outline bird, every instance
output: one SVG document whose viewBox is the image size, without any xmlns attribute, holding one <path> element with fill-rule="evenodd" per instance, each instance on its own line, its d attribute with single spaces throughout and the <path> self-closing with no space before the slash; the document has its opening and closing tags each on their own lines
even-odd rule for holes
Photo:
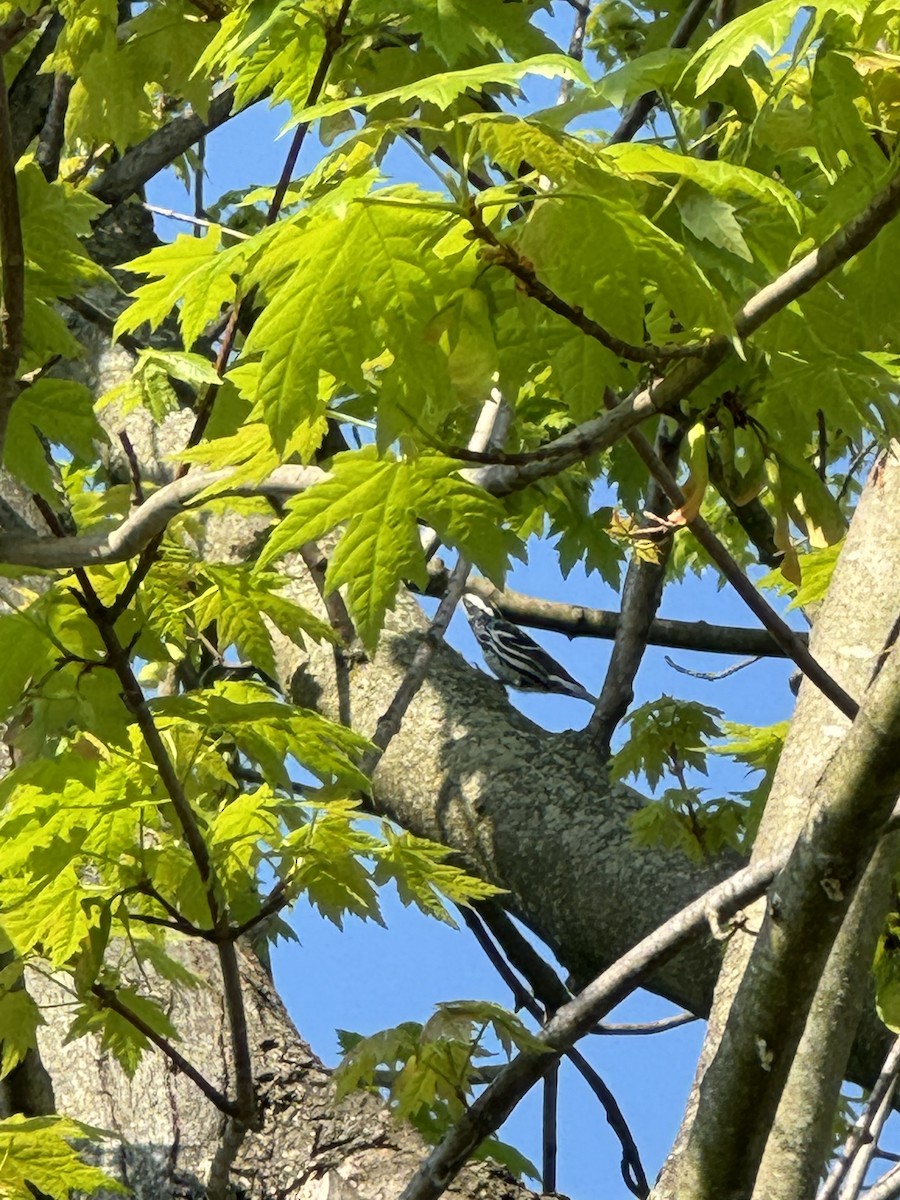
<svg viewBox="0 0 900 1200">
<path fill-rule="evenodd" d="M 486 663 L 501 682 L 517 690 L 560 694 L 583 700 L 595 705 L 598 701 L 581 685 L 539 644 L 512 622 L 500 616 L 496 609 L 477 593 L 469 591 L 464 594 L 463 602 L 471 629 L 482 651 Z"/>
</svg>

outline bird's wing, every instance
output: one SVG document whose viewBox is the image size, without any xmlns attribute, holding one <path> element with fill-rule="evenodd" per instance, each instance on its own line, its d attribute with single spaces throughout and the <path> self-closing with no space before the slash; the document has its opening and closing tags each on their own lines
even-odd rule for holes
<svg viewBox="0 0 900 1200">
<path fill-rule="evenodd" d="M 555 690 L 594 702 L 594 698 L 537 642 L 517 626 L 503 619 L 497 619 L 492 623 L 491 634 L 501 646 L 504 657 L 512 662 L 521 675 L 533 681 L 536 689 L 548 691 Z"/>
</svg>

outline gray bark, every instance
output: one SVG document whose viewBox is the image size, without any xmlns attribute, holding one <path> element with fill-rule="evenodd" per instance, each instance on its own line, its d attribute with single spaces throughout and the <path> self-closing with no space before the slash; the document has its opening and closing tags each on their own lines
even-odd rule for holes
<svg viewBox="0 0 900 1200">
<path fill-rule="evenodd" d="M 232 1194 L 251 1200 L 378 1200 L 394 1191 L 398 1180 L 411 1173 L 427 1149 L 413 1129 L 394 1121 L 378 1098 L 359 1092 L 336 1104 L 330 1075 L 299 1036 L 263 969 L 252 954 L 242 955 L 242 976 L 264 1128 L 244 1139 L 232 1173 Z M 65 1021 L 51 1019 L 68 1009 L 47 1009 L 52 1023 L 41 1031 L 41 1055 L 53 1077 L 59 1110 L 110 1131 L 113 1136 L 86 1154 L 130 1187 L 136 1200 L 160 1200 L 165 1196 L 196 1200 L 205 1195 L 205 1183 L 224 1128 L 221 1116 L 160 1054 L 147 1054 L 130 1081 L 92 1037 L 67 1045 L 63 1042 Z M 228 1087 L 227 1040 L 222 995 L 206 982 L 199 989 L 171 997 L 171 1016 L 195 1065 L 220 1089 Z M 458 1180 L 454 1194 L 460 1197 L 488 1197 L 492 1200 L 526 1200 L 531 1194 L 492 1164 L 480 1163 Z M 202 979 L 216 979 L 218 958 L 211 947 L 180 941 L 176 955 Z M 64 1004 L 71 997 L 51 980 L 33 974 L 28 987 L 41 1004 Z"/>
<path fill-rule="evenodd" d="M 754 1197 L 763 1200 L 812 1196 L 829 1142 L 834 1107 L 861 1014 L 873 1035 L 870 964 L 887 897 L 887 887 L 899 847 L 895 836 L 887 839 L 873 860 L 829 956 L 783 1095 L 759 1170 Z M 853 695 L 861 700 L 896 619 L 900 556 L 900 533 L 893 518 L 900 489 L 900 462 L 892 455 L 872 476 L 854 518 L 828 594 L 817 615 L 810 647 L 826 668 Z M 753 1019 L 731 1008 L 752 956 L 754 936 L 765 916 L 766 901 L 750 909 L 745 929 L 733 939 L 724 963 L 693 1090 L 679 1137 L 654 1195 L 663 1198 L 705 1196 L 699 1144 L 714 1141 L 717 1122 L 727 1120 L 730 1086 L 710 1083 L 706 1073 L 728 1034 L 730 1020 Z M 753 853 L 762 857 L 794 841 L 819 801 L 817 786 L 850 725 L 818 691 L 804 684 Z"/>
</svg>

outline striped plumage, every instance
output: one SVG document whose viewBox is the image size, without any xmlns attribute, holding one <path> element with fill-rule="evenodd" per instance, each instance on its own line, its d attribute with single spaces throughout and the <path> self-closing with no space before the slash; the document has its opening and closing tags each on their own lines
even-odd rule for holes
<svg viewBox="0 0 900 1200">
<path fill-rule="evenodd" d="M 474 593 L 466 593 L 463 600 L 469 622 L 487 664 L 501 682 L 518 690 L 562 694 L 596 704 L 596 699 L 584 688 L 532 638 L 513 623 L 503 618 L 481 597 Z"/>
</svg>

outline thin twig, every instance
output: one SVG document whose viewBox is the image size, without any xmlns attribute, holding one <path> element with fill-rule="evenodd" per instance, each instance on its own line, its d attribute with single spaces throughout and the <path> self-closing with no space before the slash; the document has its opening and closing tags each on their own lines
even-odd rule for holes
<svg viewBox="0 0 900 1200">
<path fill-rule="evenodd" d="M 138 506 L 144 503 L 144 497 L 139 465 L 134 448 L 127 431 L 123 429 L 119 431 L 118 436 L 129 465 L 134 492 L 135 502 Z"/>
<path fill-rule="evenodd" d="M 621 596 L 621 612 L 612 653 L 595 709 L 587 727 L 600 755 L 609 756 L 613 734 L 625 715 L 634 697 L 634 681 L 644 657 L 649 640 L 651 628 L 662 600 L 666 571 L 674 541 L 673 532 L 669 531 L 653 538 L 656 551 L 655 561 L 634 555 L 628 567 Z M 659 457 L 673 468 L 677 465 L 683 435 L 681 428 L 670 434 L 664 429 L 666 422 L 662 422 L 656 438 Z M 646 496 L 647 508 L 654 510 L 662 498 L 661 486 L 651 476 Z"/>
<path fill-rule="evenodd" d="M 555 1193 L 557 1188 L 558 1130 L 558 1108 L 559 1074 L 557 1062 L 545 1076 L 543 1082 L 542 1113 L 542 1190 L 547 1193 Z"/>
<path fill-rule="evenodd" d="M 361 771 L 370 777 L 394 736 L 399 730 L 407 710 L 423 684 L 436 649 L 443 640 L 447 628 L 465 589 L 471 567 L 470 562 L 461 555 L 452 571 L 447 591 L 430 623 L 396 692 L 388 707 L 379 718 L 371 740 L 375 748 L 361 762 Z"/>
<path fill-rule="evenodd" d="M 520 1052 L 477 1099 L 420 1166 L 401 1195 L 401 1200 L 436 1200 L 448 1188 L 474 1149 L 504 1121 L 528 1090 L 549 1070 L 553 1062 L 585 1034 L 654 970 L 675 953 L 711 919 L 726 920 L 764 892 L 788 857 L 786 850 L 759 863 L 748 866 L 685 907 L 630 950 L 559 1011 L 538 1036 L 547 1050 Z"/>
<path fill-rule="evenodd" d="M 78 569 L 76 576 L 81 592 L 79 598 L 87 614 L 94 623 L 106 650 L 108 666 L 113 670 L 121 685 L 123 701 L 136 722 L 171 803 L 202 883 L 213 929 L 222 936 L 229 928 L 227 911 L 219 899 L 220 891 L 209 851 L 192 807 L 131 666 L 128 652 L 119 639 L 108 611 L 100 602 L 85 572 Z M 217 944 L 235 1069 L 236 1104 L 232 1113 L 245 1124 L 253 1126 L 257 1118 L 252 1064 L 240 976 L 235 948 L 232 942 L 224 940 Z"/>
<path fill-rule="evenodd" d="M 517 1007 L 525 1008 L 536 1020 L 541 1021 L 544 1013 L 550 1016 L 571 999 L 571 994 L 553 970 L 522 935 L 500 905 L 496 901 L 478 904 L 477 911 L 461 907 L 459 911 L 489 960 L 512 992 Z M 650 1190 L 637 1146 L 629 1127 L 612 1092 L 595 1069 L 574 1046 L 564 1052 L 587 1083 L 601 1104 L 607 1121 L 619 1141 L 621 1149 L 620 1167 L 623 1180 L 631 1192 L 641 1200 L 648 1196 Z M 513 965 L 528 982 L 531 992 L 524 988 L 513 971 Z M 549 1008 L 533 999 L 542 996 L 554 997 Z M 481 921 L 487 925 L 502 950 L 497 949 Z M 544 1178 L 544 1191 L 552 1190 Z"/>
<path fill-rule="evenodd" d="M 584 41 L 587 23 L 590 12 L 590 3 L 588 2 L 577 2 L 573 4 L 575 11 L 575 17 L 567 53 L 569 57 L 576 61 L 582 62 L 584 53 Z M 565 103 L 571 92 L 574 81 L 570 78 L 566 78 L 561 82 L 557 104 Z"/>
<path fill-rule="evenodd" d="M 224 234 L 239 240 L 249 240 L 251 235 L 247 234 L 206 218 L 184 213 L 157 205 L 144 202 L 143 206 L 146 210 L 169 219 L 193 225 L 199 228 L 218 228 Z"/>
<path fill-rule="evenodd" d="M 840 1156 L 818 1194 L 816 1200 L 835 1200 L 854 1162 L 867 1142 L 874 1146 L 878 1138 L 872 1134 L 872 1126 L 883 1107 L 890 1108 L 890 1101 L 896 1086 L 900 1062 L 900 1036 L 893 1041 L 882 1068 L 863 1109 L 846 1140 Z M 859 1181 L 860 1187 L 865 1175 L 865 1168 Z"/>
<path fill-rule="evenodd" d="M 487 579 L 472 577 L 468 588 L 491 602 L 503 616 L 519 625 L 560 633 L 569 638 L 614 639 L 621 617 L 621 613 L 533 597 L 508 589 L 499 592 Z M 710 624 L 704 621 L 684 621 L 666 618 L 655 618 L 650 625 L 648 640 L 650 644 L 679 650 L 760 657 L 788 658 L 782 647 L 776 644 L 765 629 Z M 438 561 L 431 570 L 427 594 L 437 596 L 442 594 L 447 582 L 448 570 Z M 809 635 L 798 631 L 796 636 L 806 643 Z"/>
<path fill-rule="evenodd" d="M 534 268 L 510 243 L 502 241 L 485 222 L 476 204 L 472 203 L 469 207 L 466 216 L 475 234 L 489 249 L 486 261 L 504 268 L 518 280 L 525 293 L 544 307 L 558 315 L 618 357 L 633 362 L 647 364 L 688 357 L 696 354 L 696 348 L 678 345 L 656 346 L 651 345 L 637 346 L 620 339 L 585 313 L 581 306 L 570 304 L 539 279 Z"/>
<path fill-rule="evenodd" d="M 699 514 L 687 522 L 688 528 L 741 598 L 778 643 L 803 672 L 844 715 L 853 721 L 859 710 L 859 705 L 823 667 L 793 631 L 765 600 L 703 518 Z M 675 478 L 640 431 L 634 430 L 629 436 L 632 445 L 675 508 L 683 509 L 685 498 Z"/>
<path fill-rule="evenodd" d="M 0 297 L 0 460 L 2 460 L 10 412 L 19 393 L 16 378 L 23 347 L 25 287 L 25 264 L 8 95 L 2 59 L 0 55 L 0 260 L 2 264 L 2 293 Z"/>
<path fill-rule="evenodd" d="M 700 1017 L 696 1014 L 688 1012 L 682 1012 L 656 1021 L 636 1023 L 599 1023 L 591 1032 L 598 1035 L 625 1036 L 650 1036 L 699 1021 Z"/>
<path fill-rule="evenodd" d="M 237 1106 L 217 1089 L 186 1059 L 163 1037 L 135 1013 L 119 1000 L 115 992 L 99 983 L 95 983 L 91 989 L 103 1006 L 115 1012 L 130 1024 L 157 1047 L 181 1073 L 188 1077 L 217 1109 L 230 1116 L 237 1116 Z"/>
<path fill-rule="evenodd" d="M 305 107 L 309 107 L 316 103 L 325 84 L 332 61 L 343 43 L 343 31 L 349 12 L 352 0 L 342 0 L 341 6 L 333 22 L 325 28 L 325 46 L 308 92 Z M 295 131 L 266 219 L 266 225 L 273 224 L 279 214 L 306 136 L 311 125 L 310 121 L 300 123 Z"/>
<path fill-rule="evenodd" d="M 670 656 L 666 655 L 663 660 L 673 669 L 680 673 L 699 679 L 707 681 L 718 681 L 728 677 L 760 661 L 760 656 L 749 658 L 722 670 L 713 672 L 702 672 L 693 670 L 676 663 Z"/>
</svg>

